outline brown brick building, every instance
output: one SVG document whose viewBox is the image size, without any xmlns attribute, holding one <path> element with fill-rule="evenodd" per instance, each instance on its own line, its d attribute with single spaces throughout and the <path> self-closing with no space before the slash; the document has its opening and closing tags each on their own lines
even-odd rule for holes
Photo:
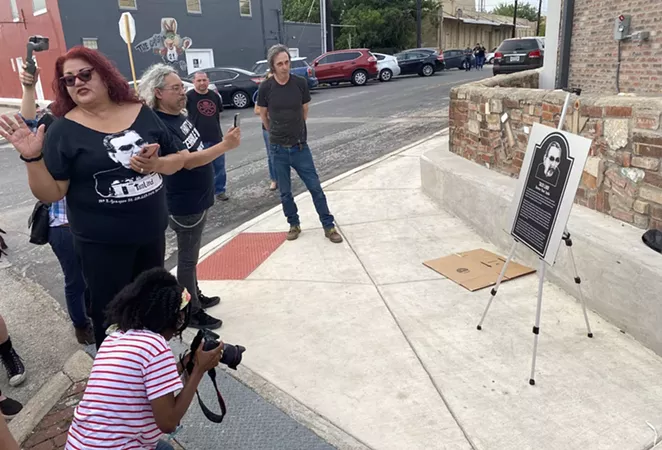
<svg viewBox="0 0 662 450">
<path fill-rule="evenodd" d="M 631 0 L 626 2 L 615 0 L 575 0 L 570 59 L 569 86 L 584 88 L 588 92 L 612 94 L 617 92 L 616 77 L 618 62 L 618 43 L 613 39 L 614 21 L 621 14 L 631 15 L 631 33 L 639 31 L 650 31 L 650 40 L 641 43 L 625 40 L 621 44 L 620 92 L 662 95 L 662 2 L 647 0 Z"/>
</svg>

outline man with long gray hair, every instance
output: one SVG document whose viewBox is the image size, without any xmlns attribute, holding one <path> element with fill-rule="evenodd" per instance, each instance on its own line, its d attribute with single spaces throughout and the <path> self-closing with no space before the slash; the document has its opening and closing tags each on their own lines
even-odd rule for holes
<svg viewBox="0 0 662 450">
<path fill-rule="evenodd" d="M 222 142 L 205 149 L 198 131 L 182 112 L 187 100 L 185 88 L 176 71 L 170 66 L 163 64 L 156 64 L 148 69 L 143 75 L 138 91 L 140 96 L 156 112 L 180 147 L 189 150 L 188 160 L 182 170 L 165 178 L 170 227 L 177 233 L 178 255 L 177 277 L 180 284 L 187 288 L 191 296 L 191 316 L 189 327 L 214 329 L 222 326 L 222 321 L 207 314 L 204 309 L 217 305 L 220 301 L 220 297 L 207 297 L 202 294 L 198 286 L 196 266 L 198 261 L 202 235 L 207 216 L 207 210 L 214 204 L 214 172 L 212 161 L 240 144 L 240 129 L 231 129 Z"/>
<path fill-rule="evenodd" d="M 311 195 L 326 237 L 333 243 L 339 243 L 343 241 L 334 224 L 334 217 L 330 214 L 326 197 L 322 188 L 307 141 L 307 131 L 306 122 L 311 98 L 306 80 L 290 73 L 290 56 L 288 48 L 283 45 L 275 45 L 269 49 L 267 57 L 273 76 L 262 82 L 259 89 L 258 102 L 262 123 L 269 133 L 270 149 L 277 178 L 283 210 L 290 226 L 287 236 L 287 240 L 296 240 L 301 232 L 298 210 L 291 191 L 291 168 L 295 169 Z"/>
</svg>

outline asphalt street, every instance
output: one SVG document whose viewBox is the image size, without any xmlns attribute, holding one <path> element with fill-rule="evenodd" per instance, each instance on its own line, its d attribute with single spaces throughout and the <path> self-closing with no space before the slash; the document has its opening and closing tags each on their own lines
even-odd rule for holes
<svg viewBox="0 0 662 450">
<path fill-rule="evenodd" d="M 470 72 L 451 70 L 426 78 L 416 76 L 399 78 L 387 83 L 372 82 L 362 87 L 343 85 L 336 87 L 324 87 L 313 91 L 308 123 L 309 141 L 320 177 L 326 180 L 445 128 L 448 123 L 449 90 L 454 86 L 489 76 L 492 71 Z M 205 244 L 246 221 L 279 204 L 279 194 L 268 190 L 269 181 L 266 154 L 259 118 L 253 115 L 252 109 L 240 110 L 227 109 L 223 114 L 224 129 L 229 127 L 236 112 L 241 113 L 242 141 L 241 146 L 227 154 L 228 189 L 229 201 L 216 203 L 210 212 L 204 237 Z M 0 227 L 7 232 L 6 240 L 9 246 L 9 259 L 15 271 L 41 285 L 64 307 L 63 279 L 59 265 L 49 246 L 36 246 L 29 243 L 27 222 L 35 201 L 29 190 L 25 169 L 11 146 L 0 144 Z M 174 233 L 168 231 L 167 266 L 172 268 L 176 263 L 176 243 Z M 295 194 L 305 189 L 294 173 L 293 186 Z M 287 221 L 283 217 L 283 232 L 288 229 Z M 135 232 L 141 232 L 137 223 Z"/>
</svg>

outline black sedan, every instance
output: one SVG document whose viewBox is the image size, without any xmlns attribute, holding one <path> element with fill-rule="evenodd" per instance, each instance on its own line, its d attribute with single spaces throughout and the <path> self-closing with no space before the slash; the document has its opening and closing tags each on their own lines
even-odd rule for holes
<svg viewBox="0 0 662 450">
<path fill-rule="evenodd" d="M 444 69 L 444 63 L 443 56 L 439 55 L 436 51 L 431 51 L 427 49 L 415 49 L 404 51 L 395 55 L 398 61 L 398 64 L 401 70 L 401 75 L 418 74 L 418 75 L 427 77 L 432 75 L 436 72 Z"/>
<path fill-rule="evenodd" d="M 236 108 L 246 108 L 252 106 L 252 100 L 253 96 L 258 89 L 260 83 L 263 79 L 257 74 L 238 68 L 212 68 L 203 70 L 208 76 L 210 80 L 216 87 L 223 100 L 224 106 L 232 106 Z"/>
</svg>

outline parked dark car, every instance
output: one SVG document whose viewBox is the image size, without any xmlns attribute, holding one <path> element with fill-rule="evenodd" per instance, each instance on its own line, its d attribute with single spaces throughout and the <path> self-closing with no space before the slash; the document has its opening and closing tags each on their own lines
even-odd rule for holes
<svg viewBox="0 0 662 450">
<path fill-rule="evenodd" d="M 350 82 L 357 86 L 365 85 L 370 79 L 376 79 L 379 73 L 377 63 L 377 58 L 367 49 L 351 49 L 349 50 L 331 51 L 320 56 L 313 61 L 316 76 L 320 83 L 336 84 L 340 82 Z"/>
<path fill-rule="evenodd" d="M 455 68 L 460 69 L 464 69 L 463 65 L 462 65 L 465 59 L 465 49 L 449 49 L 443 51 L 444 62 L 447 70 Z M 471 55 L 471 61 L 472 67 L 475 67 L 475 56 Z"/>
<path fill-rule="evenodd" d="M 544 43 L 542 39 L 535 37 L 506 39 L 497 49 L 494 56 L 493 75 L 513 73 L 542 67 L 544 58 Z"/>
<path fill-rule="evenodd" d="M 312 89 L 317 87 L 319 83 L 314 70 L 308 63 L 305 57 L 293 57 L 291 60 L 291 68 L 290 72 L 307 80 L 309 89 Z M 266 76 L 270 69 L 267 60 L 256 61 L 252 71 L 262 77 L 266 77 Z"/>
<path fill-rule="evenodd" d="M 401 70 L 401 75 L 417 74 L 420 76 L 431 76 L 436 72 L 444 69 L 444 57 L 435 51 L 427 51 L 427 49 L 410 49 L 394 55 L 398 59 L 398 64 Z"/>
<path fill-rule="evenodd" d="M 215 85 L 219 94 L 223 100 L 224 105 L 239 108 L 246 108 L 251 106 L 254 93 L 258 90 L 260 84 L 263 80 L 263 78 L 252 72 L 237 68 L 212 68 L 210 69 L 205 69 L 211 83 Z M 185 81 L 192 81 L 188 79 Z"/>
</svg>

